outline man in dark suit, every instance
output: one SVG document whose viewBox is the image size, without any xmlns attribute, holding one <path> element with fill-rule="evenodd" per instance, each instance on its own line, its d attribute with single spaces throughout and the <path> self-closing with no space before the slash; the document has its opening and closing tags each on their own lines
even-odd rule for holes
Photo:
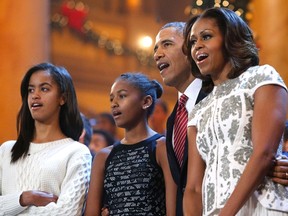
<svg viewBox="0 0 288 216">
<path fill-rule="evenodd" d="M 188 98 L 186 105 L 186 109 L 188 113 L 193 109 L 194 105 L 204 98 L 206 95 L 201 89 L 202 85 L 202 81 L 193 77 L 189 63 L 182 50 L 182 45 L 184 41 L 183 32 L 185 26 L 185 22 L 174 22 L 166 24 L 162 27 L 157 35 L 154 50 L 154 58 L 164 83 L 168 86 L 176 88 L 179 98 L 184 93 Z M 188 143 L 187 142 L 187 132 L 186 134 L 183 161 L 179 162 L 175 154 L 174 132 L 175 130 L 174 126 L 178 101 L 177 101 L 173 110 L 167 121 L 166 129 L 167 151 L 169 163 L 172 175 L 177 186 L 177 204 L 176 215 L 178 216 L 183 215 L 182 208 L 183 193 L 185 188 L 187 176 Z"/>
</svg>

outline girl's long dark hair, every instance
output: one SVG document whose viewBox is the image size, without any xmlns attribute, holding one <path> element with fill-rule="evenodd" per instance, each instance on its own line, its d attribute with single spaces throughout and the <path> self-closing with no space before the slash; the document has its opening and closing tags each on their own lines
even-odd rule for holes
<svg viewBox="0 0 288 216">
<path fill-rule="evenodd" d="M 12 157 L 11 162 L 13 163 L 20 159 L 21 157 L 25 157 L 27 154 L 29 149 L 30 143 L 33 139 L 35 129 L 34 120 L 31 115 L 28 104 L 28 88 L 30 79 L 33 73 L 40 71 L 48 71 L 53 79 L 57 84 L 59 86 L 60 92 L 65 98 L 65 104 L 61 106 L 59 118 L 60 127 L 62 131 L 66 136 L 78 141 L 79 138 L 83 130 L 83 125 L 79 110 L 75 91 L 71 76 L 65 68 L 55 66 L 49 63 L 41 63 L 30 68 L 26 73 L 21 83 L 21 91 L 22 105 L 19 112 L 17 116 L 17 129 L 18 137 L 16 142 L 11 151 L 12 153 Z"/>
</svg>

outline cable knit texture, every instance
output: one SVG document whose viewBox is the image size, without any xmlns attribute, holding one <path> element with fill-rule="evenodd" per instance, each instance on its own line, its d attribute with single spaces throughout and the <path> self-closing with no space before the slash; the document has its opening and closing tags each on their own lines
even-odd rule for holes
<svg viewBox="0 0 288 216">
<path fill-rule="evenodd" d="M 17 215 L 58 216 L 66 216 L 81 215 L 84 202 L 88 188 L 90 178 L 91 164 L 91 155 L 89 150 L 85 145 L 68 138 L 57 141 L 39 144 L 31 143 L 30 146 L 28 156 L 19 160 L 15 163 L 11 164 L 11 149 L 16 141 L 8 141 L 0 146 L 0 216 L 8 215 L 10 216 Z M 28 190 L 38 190 L 53 193 L 59 197 L 57 203 L 51 203 L 46 206 L 42 207 L 31 206 L 27 207 L 22 207 L 19 202 L 20 196 L 22 192 Z"/>
</svg>

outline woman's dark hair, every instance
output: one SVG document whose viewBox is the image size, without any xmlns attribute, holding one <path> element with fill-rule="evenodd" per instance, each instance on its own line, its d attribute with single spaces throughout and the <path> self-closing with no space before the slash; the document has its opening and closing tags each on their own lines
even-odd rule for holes
<svg viewBox="0 0 288 216">
<path fill-rule="evenodd" d="M 190 40 L 190 35 L 192 27 L 197 20 L 202 19 L 213 19 L 218 26 L 223 36 L 224 46 L 223 44 L 224 55 L 230 62 L 232 66 L 231 70 L 228 74 L 228 78 L 232 79 L 237 77 L 249 68 L 249 67 L 254 66 L 259 64 L 258 50 L 254 41 L 252 32 L 248 25 L 233 11 L 225 8 L 220 8 L 216 7 L 205 10 L 201 15 L 194 17 L 190 18 L 186 25 L 184 33 L 184 37 L 185 39 L 183 47 L 183 51 L 187 56 L 191 64 L 192 73 L 195 77 L 200 78 L 208 83 L 213 81 L 208 77 L 203 77 L 198 68 L 196 64 L 192 58 L 191 53 L 192 44 Z"/>
<path fill-rule="evenodd" d="M 30 68 L 26 73 L 22 81 L 21 86 L 21 91 L 22 105 L 19 112 L 17 116 L 17 127 L 18 137 L 16 142 L 11 151 L 12 153 L 12 157 L 11 162 L 15 162 L 22 157 L 25 157 L 27 154 L 29 149 L 30 143 L 33 139 L 35 129 L 34 120 L 31 115 L 28 104 L 28 88 L 30 79 L 32 75 L 36 72 L 41 71 L 45 71 L 49 72 L 53 80 L 59 86 L 60 92 L 63 96 L 65 100 L 64 106 L 63 104 L 60 110 L 59 119 L 60 127 L 62 131 L 66 136 L 78 141 L 83 129 L 83 125 L 82 121 L 78 107 L 76 95 L 74 87 L 71 76 L 65 68 L 55 66 L 49 63 L 41 63 Z"/>
<path fill-rule="evenodd" d="M 155 106 L 156 99 L 160 98 L 161 97 L 163 92 L 163 88 L 161 84 L 157 81 L 155 80 L 151 80 L 145 75 L 141 73 L 125 73 L 121 75 L 115 80 L 123 80 L 127 81 L 132 84 L 135 88 L 139 89 L 140 91 L 143 95 L 144 96 L 150 95 L 151 96 L 153 100 L 151 106 L 148 108 L 147 113 L 147 119 L 153 113 Z"/>
</svg>

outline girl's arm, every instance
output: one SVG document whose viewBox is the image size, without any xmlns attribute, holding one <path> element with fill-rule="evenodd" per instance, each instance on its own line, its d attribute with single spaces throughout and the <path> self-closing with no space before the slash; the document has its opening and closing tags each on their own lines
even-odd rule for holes
<svg viewBox="0 0 288 216">
<path fill-rule="evenodd" d="M 255 95 L 255 99 L 254 112 L 252 122 L 252 134 L 253 152 L 239 181 L 231 196 L 220 213 L 221 216 L 228 216 L 235 215 L 245 203 L 261 182 L 269 170 L 272 161 L 278 148 L 284 128 L 284 123 L 286 118 L 287 100 L 287 93 L 285 89 L 276 85 L 265 85 L 256 90 Z"/>
<path fill-rule="evenodd" d="M 174 181 L 171 173 L 166 150 L 166 139 L 163 138 L 157 141 L 157 147 L 156 152 L 157 156 L 156 156 L 158 164 L 159 164 L 162 169 L 164 176 L 165 181 L 166 199 L 166 212 L 167 216 L 172 216 L 176 215 L 176 197 L 177 187 Z"/>
<path fill-rule="evenodd" d="M 19 192 L 15 197 L 15 194 L 9 194 L 4 196 L 0 196 L 0 212 L 4 214 L 11 215 L 17 215 L 25 210 L 25 214 L 30 215 L 32 214 L 35 215 L 47 216 L 54 215 L 68 216 L 73 215 L 81 215 L 82 210 L 90 178 L 91 164 L 91 155 L 88 149 L 85 147 L 83 148 L 77 148 L 77 150 L 69 159 L 68 163 L 66 163 L 65 177 L 61 183 L 59 183 L 61 187 L 61 191 L 58 197 L 50 193 L 45 192 L 37 190 L 31 191 Z M 29 206 L 23 207 L 20 204 Z M 8 200 L 8 206 L 6 204 Z"/>
<path fill-rule="evenodd" d="M 102 201 L 103 195 L 104 177 L 105 167 L 105 163 L 108 156 L 111 150 L 110 147 L 100 150 L 95 156 L 93 162 L 91 174 L 90 184 L 89 186 L 87 199 L 85 211 L 85 216 L 93 216 L 93 215 L 97 216 L 101 215 L 101 209 L 103 206 L 103 199 Z"/>
<path fill-rule="evenodd" d="M 196 139 L 197 129 L 193 126 L 188 126 L 188 161 L 187 178 L 187 182 L 184 194 L 183 203 L 183 211 L 184 215 L 191 216 L 201 216 L 203 207 L 202 206 L 202 183 L 206 166 L 199 153 L 196 146 Z"/>
<path fill-rule="evenodd" d="M 45 206 L 30 206 L 27 210 L 27 214 L 39 215 L 43 216 L 58 215 L 64 216 L 77 215 L 81 215 L 83 206 L 85 199 L 87 191 L 90 178 L 91 166 L 91 155 L 88 149 L 86 147 L 81 150 L 73 155 L 69 160 L 67 164 L 66 173 L 64 178 L 61 184 L 61 191 L 57 200 L 57 203 L 51 202 Z"/>
</svg>

